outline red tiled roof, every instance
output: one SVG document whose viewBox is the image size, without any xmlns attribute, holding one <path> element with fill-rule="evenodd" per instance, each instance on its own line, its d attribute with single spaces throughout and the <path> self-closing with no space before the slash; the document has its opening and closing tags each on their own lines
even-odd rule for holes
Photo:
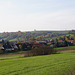
<svg viewBox="0 0 75 75">
<path fill-rule="evenodd" d="M 18 43 L 33 43 L 33 41 L 21 41 Z"/>
<path fill-rule="evenodd" d="M 68 40 L 68 42 L 72 42 L 75 43 L 75 40 Z"/>
<path fill-rule="evenodd" d="M 75 43 L 75 40 L 72 41 Z"/>
<path fill-rule="evenodd" d="M 38 43 L 34 43 L 33 46 L 40 46 L 42 45 Z"/>
<path fill-rule="evenodd" d="M 36 41 L 36 43 L 46 43 L 46 41 Z"/>
<path fill-rule="evenodd" d="M 62 42 L 62 40 L 58 40 L 58 42 Z"/>
</svg>

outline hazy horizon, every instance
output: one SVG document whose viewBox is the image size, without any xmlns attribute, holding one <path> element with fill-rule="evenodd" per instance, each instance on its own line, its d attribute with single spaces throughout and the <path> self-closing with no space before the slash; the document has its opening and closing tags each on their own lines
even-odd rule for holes
<svg viewBox="0 0 75 75">
<path fill-rule="evenodd" d="M 34 29 L 39 30 L 59 30 L 57 31 L 62 30 L 73 30 L 71 29 L 75 30 L 75 0 L 69 0 L 71 1 L 67 0 L 31 0 L 33 1 L 29 0 L 0 0 L 0 32 L 9 32 L 24 31 L 34 31 Z"/>
<path fill-rule="evenodd" d="M 41 31 L 71 31 L 75 29 L 71 29 L 69 30 L 32 30 L 20 31 L 22 30 L 14 31 L 8 31 L 0 32 L 1 33 L 6 33 L 17 32 L 30 32 Z"/>
</svg>

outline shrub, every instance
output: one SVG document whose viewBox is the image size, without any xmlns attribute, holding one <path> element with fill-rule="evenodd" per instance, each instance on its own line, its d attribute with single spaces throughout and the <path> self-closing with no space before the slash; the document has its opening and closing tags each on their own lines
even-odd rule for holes
<svg viewBox="0 0 75 75">
<path fill-rule="evenodd" d="M 4 50 L 0 49 L 0 53 L 3 53 L 3 51 Z"/>
<path fill-rule="evenodd" d="M 33 50 L 28 51 L 25 55 L 26 56 L 33 56 L 44 55 L 53 54 L 57 52 L 57 51 L 52 48 L 51 48 L 47 46 L 42 46 L 42 47 L 31 49 Z"/>
</svg>

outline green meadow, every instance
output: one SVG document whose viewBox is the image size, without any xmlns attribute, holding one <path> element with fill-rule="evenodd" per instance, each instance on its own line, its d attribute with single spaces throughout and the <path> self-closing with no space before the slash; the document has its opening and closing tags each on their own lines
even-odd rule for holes
<svg viewBox="0 0 75 75">
<path fill-rule="evenodd" d="M 66 47 L 63 47 L 53 48 L 58 50 L 61 49 L 66 49 L 64 50 L 69 49 L 75 49 L 75 46 L 70 46 Z"/>
<path fill-rule="evenodd" d="M 14 56 L 0 57 L 0 75 L 75 75 L 75 51 L 73 50 L 69 50 L 71 51 L 63 51 L 59 54 L 55 54 L 47 55 L 39 56 L 27 57 L 22 56 L 24 55 L 20 56 L 22 55 L 18 56 Z M 22 58 L 17 58 L 20 57 Z"/>
</svg>

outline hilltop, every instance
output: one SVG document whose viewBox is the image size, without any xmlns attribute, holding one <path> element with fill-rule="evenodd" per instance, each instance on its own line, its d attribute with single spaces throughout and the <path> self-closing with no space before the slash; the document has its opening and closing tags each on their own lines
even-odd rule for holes
<svg viewBox="0 0 75 75">
<path fill-rule="evenodd" d="M 47 39 L 51 38 L 50 39 L 61 36 L 66 35 L 68 35 L 69 31 L 70 30 L 66 31 L 35 31 L 21 32 L 22 31 L 14 32 L 6 32 L 0 33 L 0 41 L 1 39 L 13 41 L 19 41 L 30 40 L 34 39 L 32 40 L 38 39 L 43 40 Z M 43 39 L 41 39 L 41 38 L 42 38 Z"/>
</svg>

